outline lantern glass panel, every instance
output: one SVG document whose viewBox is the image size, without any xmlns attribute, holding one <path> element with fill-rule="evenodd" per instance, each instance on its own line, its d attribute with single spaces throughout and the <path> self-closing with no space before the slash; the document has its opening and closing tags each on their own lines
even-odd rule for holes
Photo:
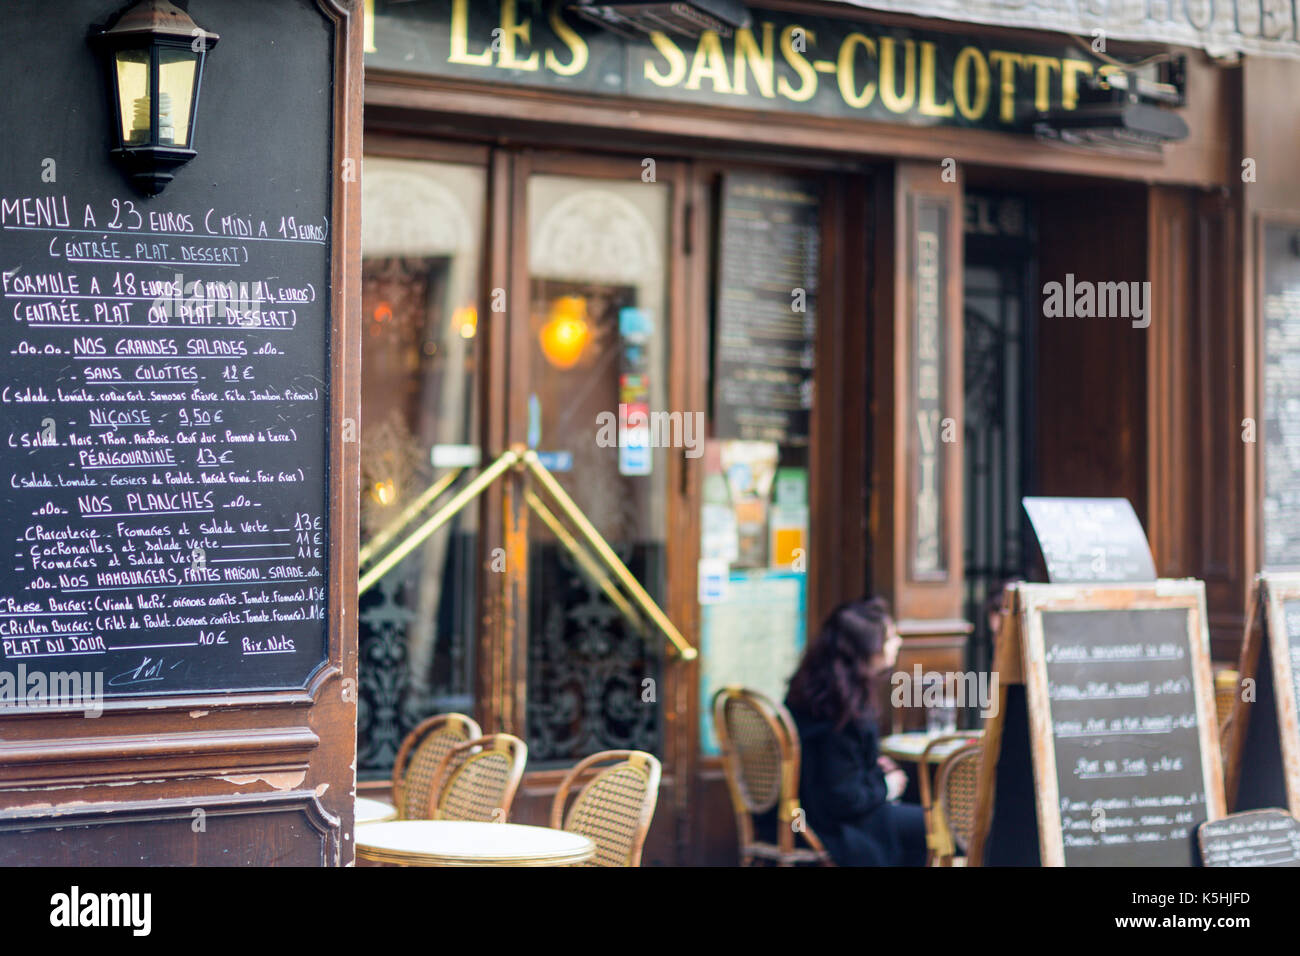
<svg viewBox="0 0 1300 956">
<path fill-rule="evenodd" d="M 115 55 L 119 109 L 122 124 L 121 137 L 124 146 L 147 145 L 151 140 L 151 113 L 150 54 L 148 50 L 119 50 Z"/>
<path fill-rule="evenodd" d="M 190 122 L 199 54 L 188 50 L 161 48 L 159 52 L 159 144 L 188 148 L 190 136 Z"/>
</svg>

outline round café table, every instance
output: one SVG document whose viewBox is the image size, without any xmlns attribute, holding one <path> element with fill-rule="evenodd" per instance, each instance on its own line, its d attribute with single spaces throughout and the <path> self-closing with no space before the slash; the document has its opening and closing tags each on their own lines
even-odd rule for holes
<svg viewBox="0 0 1300 956">
<path fill-rule="evenodd" d="M 407 820 L 364 824 L 356 827 L 356 849 L 358 858 L 370 862 L 414 866 L 522 866 L 551 867 L 572 865 L 593 859 L 596 846 L 588 837 L 551 828 L 507 823 Z"/>
<path fill-rule="evenodd" d="M 396 820 L 398 815 L 396 808 L 391 804 L 384 801 L 362 797 L 357 797 L 355 801 L 355 823 L 359 825 L 365 823 L 382 822 Z"/>
<path fill-rule="evenodd" d="M 936 764 L 967 743 L 980 740 L 983 736 L 983 730 L 936 733 L 921 731 L 892 734 L 880 739 L 880 753 L 900 762 L 919 763 L 926 746 L 936 737 L 957 735 L 964 739 L 955 740 L 935 747 L 929 755 L 929 763 Z"/>
</svg>

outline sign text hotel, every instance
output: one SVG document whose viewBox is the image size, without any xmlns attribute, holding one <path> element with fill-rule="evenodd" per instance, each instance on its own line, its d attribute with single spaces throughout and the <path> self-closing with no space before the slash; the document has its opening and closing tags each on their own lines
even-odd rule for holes
<svg viewBox="0 0 1300 956">
<path fill-rule="evenodd" d="M 580 92 L 909 123 L 1009 130 L 1018 127 L 1037 110 L 1076 107 L 1082 82 L 1103 67 L 1073 48 L 1007 48 L 1002 41 L 877 26 L 865 23 L 755 10 L 752 27 L 725 39 L 710 30 L 694 41 L 655 33 L 643 41 L 629 41 L 566 14 L 562 0 L 368 0 L 367 67 Z"/>
<path fill-rule="evenodd" d="M 1295 0 L 845 0 L 852 5 L 916 16 L 934 17 L 1005 27 L 1036 29 L 1090 37 L 1100 30 L 1108 39 L 1146 41 L 1199 47 L 1214 55 L 1235 52 L 1300 58 L 1300 4 Z"/>
</svg>

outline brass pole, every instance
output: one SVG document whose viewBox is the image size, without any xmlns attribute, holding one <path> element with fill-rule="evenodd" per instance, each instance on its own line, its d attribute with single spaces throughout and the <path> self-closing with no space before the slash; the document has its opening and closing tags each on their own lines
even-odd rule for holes
<svg viewBox="0 0 1300 956">
<path fill-rule="evenodd" d="M 364 593 L 405 557 L 497 479 L 502 474 L 518 463 L 520 456 L 513 449 L 505 452 L 494 462 L 380 561 L 359 579 L 358 594 Z"/>
<path fill-rule="evenodd" d="M 656 603 L 635 578 L 596 529 L 545 467 L 541 463 L 535 451 L 529 450 L 522 456 L 524 464 L 558 504 L 593 549 L 629 592 L 643 612 L 652 619 L 673 645 L 684 661 L 694 660 L 698 655 L 697 650 L 689 644 Z"/>
<path fill-rule="evenodd" d="M 439 497 L 459 476 L 464 469 L 457 468 L 440 477 L 435 481 L 400 513 L 395 520 L 388 524 L 359 550 L 359 564 L 364 565 L 393 538 L 398 534 L 433 501 Z"/>
<path fill-rule="evenodd" d="M 592 582 L 598 585 L 605 594 L 629 622 L 640 629 L 644 629 L 644 624 L 634 609 L 617 589 L 609 577 L 575 538 L 568 532 L 554 515 L 529 487 L 525 486 L 524 496 L 527 503 L 541 519 L 575 559 Z"/>
</svg>

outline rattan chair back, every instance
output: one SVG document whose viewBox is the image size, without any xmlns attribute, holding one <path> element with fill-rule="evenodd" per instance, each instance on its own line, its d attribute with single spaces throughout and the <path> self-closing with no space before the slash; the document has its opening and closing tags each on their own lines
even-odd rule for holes
<svg viewBox="0 0 1300 956">
<path fill-rule="evenodd" d="M 655 810 L 662 765 L 653 755 L 642 751 L 613 750 L 593 754 L 575 765 L 560 784 L 552 806 L 550 826 L 586 836 L 597 845 L 596 857 L 586 865 L 630 867 L 639 866 L 643 847 Z M 618 761 L 603 768 L 581 788 L 566 815 L 565 808 L 574 785 L 593 765 Z"/>
<path fill-rule="evenodd" d="M 751 814 L 765 813 L 776 806 L 781 796 L 783 745 L 786 732 L 776 712 L 776 704 L 759 693 L 742 688 L 726 687 L 719 691 L 714 697 L 715 727 L 725 761 L 734 772 L 737 794 L 746 811 Z"/>
<path fill-rule="evenodd" d="M 455 746 L 443 759 L 435 776 L 432 798 L 428 807 L 428 819 L 491 822 L 507 823 L 512 803 L 523 774 L 527 756 L 527 745 L 514 735 L 499 733 L 478 738 Z"/>
<path fill-rule="evenodd" d="M 481 727 L 471 718 L 457 712 L 429 717 L 407 735 L 399 748 L 392 772 L 392 797 L 400 819 L 417 819 L 425 812 L 432 798 L 434 777 L 444 757 L 457 745 L 482 736 Z"/>
<path fill-rule="evenodd" d="M 977 784 L 982 751 L 981 743 L 976 741 L 963 746 L 945 758 L 936 772 L 935 785 L 937 796 L 934 817 L 939 837 L 936 841 L 936 863 L 941 866 L 949 866 L 966 855 L 975 824 Z"/>
<path fill-rule="evenodd" d="M 722 753 L 724 770 L 737 821 L 742 866 L 759 858 L 785 865 L 803 862 L 830 863 L 829 855 L 802 816 L 797 793 L 800 770 L 800 747 L 796 725 L 785 707 L 755 690 L 729 685 L 718 690 L 713 697 L 714 726 Z M 755 839 L 753 817 L 775 809 L 777 813 L 777 843 Z M 810 849 L 795 849 L 795 833 L 802 834 Z"/>
</svg>

